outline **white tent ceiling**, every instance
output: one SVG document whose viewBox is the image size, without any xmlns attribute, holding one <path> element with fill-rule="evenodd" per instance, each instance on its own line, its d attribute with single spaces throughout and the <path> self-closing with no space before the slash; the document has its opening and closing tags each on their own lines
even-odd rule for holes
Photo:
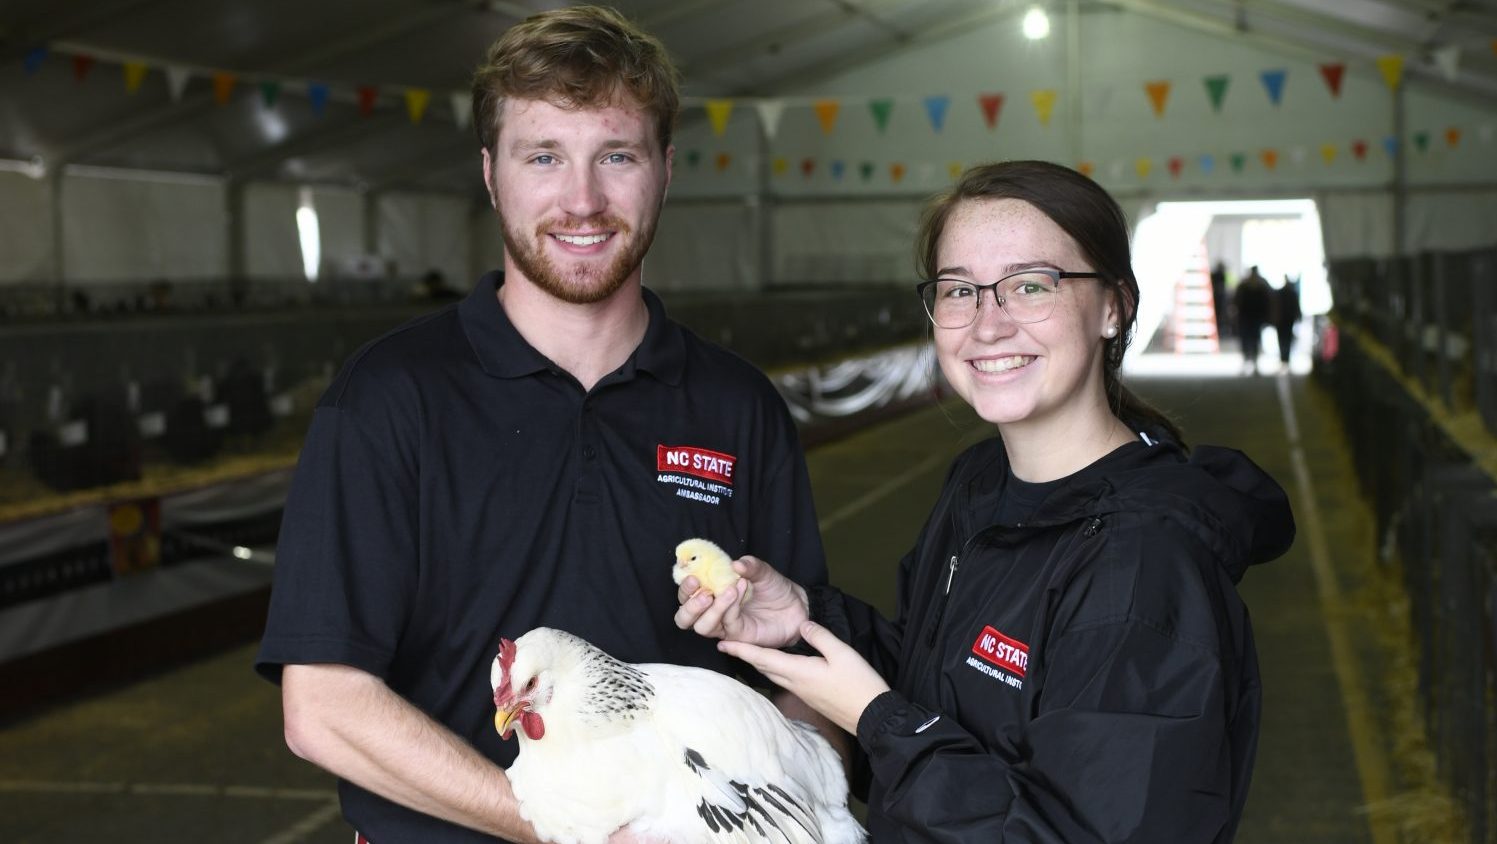
<svg viewBox="0 0 1497 844">
<path fill-rule="evenodd" d="M 238 180 L 344 184 L 376 190 L 404 188 L 458 192 L 477 191 L 471 130 L 458 129 L 469 74 L 489 43 L 517 19 L 555 4 L 537 0 L 121 0 L 7 0 L 0 4 L 0 158 L 13 169 L 118 168 L 202 174 Z M 815 86 L 816 82 L 918 45 L 926 45 L 1007 16 L 1017 20 L 1034 2 L 1016 0 L 623 0 L 615 5 L 663 40 L 681 67 L 688 98 L 768 96 Z M 1497 0 L 1050 0 L 1050 14 L 1123 10 L 1292 55 L 1363 58 L 1402 54 L 1409 80 L 1489 107 L 1497 101 Z M 405 99 L 409 89 L 431 92 L 420 123 L 412 122 Z M 215 93 L 214 73 L 234 73 L 235 85 L 221 105 Z M 125 85 L 130 63 L 145 68 L 133 94 Z M 367 115 L 360 108 L 361 88 L 378 97 Z M 326 86 L 327 102 L 318 109 L 314 86 Z"/>
</svg>

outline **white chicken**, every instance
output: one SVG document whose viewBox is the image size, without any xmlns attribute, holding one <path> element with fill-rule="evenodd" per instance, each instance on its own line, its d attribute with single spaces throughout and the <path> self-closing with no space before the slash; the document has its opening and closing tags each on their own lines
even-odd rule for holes
<svg viewBox="0 0 1497 844">
<path fill-rule="evenodd" d="M 491 668 L 496 728 L 507 739 L 518 721 L 520 752 L 507 772 L 522 815 L 543 838 L 563 844 L 603 844 L 612 832 L 626 826 L 637 835 L 677 842 L 777 842 L 781 844 L 856 844 L 866 836 L 847 808 L 847 785 L 838 755 L 812 727 L 786 718 L 762 695 L 727 676 L 709 670 L 665 664 L 629 664 L 616 659 L 571 633 L 538 627 L 513 641 L 504 638 Z"/>
</svg>

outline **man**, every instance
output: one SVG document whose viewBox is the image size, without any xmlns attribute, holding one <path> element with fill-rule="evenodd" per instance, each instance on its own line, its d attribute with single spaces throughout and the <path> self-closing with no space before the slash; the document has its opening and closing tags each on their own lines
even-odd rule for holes
<svg viewBox="0 0 1497 844">
<path fill-rule="evenodd" d="M 1245 374 L 1258 374 L 1258 358 L 1261 347 L 1261 337 L 1263 329 L 1269 322 L 1272 302 L 1272 290 L 1256 265 L 1250 268 L 1247 275 L 1239 283 L 1234 293 L 1233 303 L 1241 346 Z"/>
<path fill-rule="evenodd" d="M 283 686 L 286 740 L 295 753 L 339 775 L 344 816 L 371 842 L 532 841 L 535 834 L 520 818 L 504 772 L 517 748 L 495 734 L 488 669 L 499 642 L 543 625 L 572 631 L 626 661 L 683 663 L 732 670 L 710 641 L 674 627 L 673 545 L 694 535 L 712 539 L 733 554 L 773 560 L 795 578 L 824 583 L 825 569 L 803 456 L 784 404 L 762 373 L 668 321 L 658 298 L 642 288 L 641 269 L 669 183 L 677 99 L 675 73 L 660 44 L 608 9 L 569 8 L 536 15 L 504 33 L 474 78 L 474 114 L 482 149 L 483 176 L 506 243 L 504 272 L 487 274 L 465 300 L 393 331 L 354 354 L 318 405 L 286 507 L 270 613 L 256 668 Z"/>
</svg>

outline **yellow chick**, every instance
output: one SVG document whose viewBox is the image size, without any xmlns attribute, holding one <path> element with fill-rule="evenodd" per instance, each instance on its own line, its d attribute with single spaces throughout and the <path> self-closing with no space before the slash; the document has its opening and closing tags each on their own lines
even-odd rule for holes
<svg viewBox="0 0 1497 844">
<path fill-rule="evenodd" d="M 674 582 L 679 585 L 689 576 L 695 576 L 703 589 L 714 596 L 732 588 L 742 576 L 731 567 L 732 560 L 725 551 L 710 541 L 699 538 L 692 538 L 679 543 L 675 551 L 676 559 L 672 574 Z M 751 593 L 751 584 L 742 597 L 746 601 Z"/>
</svg>

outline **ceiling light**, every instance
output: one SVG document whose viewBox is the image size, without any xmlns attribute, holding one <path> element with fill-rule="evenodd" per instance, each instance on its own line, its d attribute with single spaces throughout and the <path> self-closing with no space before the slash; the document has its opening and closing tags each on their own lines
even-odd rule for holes
<svg viewBox="0 0 1497 844">
<path fill-rule="evenodd" d="M 1029 9 L 1022 20 L 1022 30 L 1025 37 L 1031 40 L 1039 40 L 1048 36 L 1050 29 L 1050 22 L 1044 10 L 1039 5 Z"/>
</svg>

